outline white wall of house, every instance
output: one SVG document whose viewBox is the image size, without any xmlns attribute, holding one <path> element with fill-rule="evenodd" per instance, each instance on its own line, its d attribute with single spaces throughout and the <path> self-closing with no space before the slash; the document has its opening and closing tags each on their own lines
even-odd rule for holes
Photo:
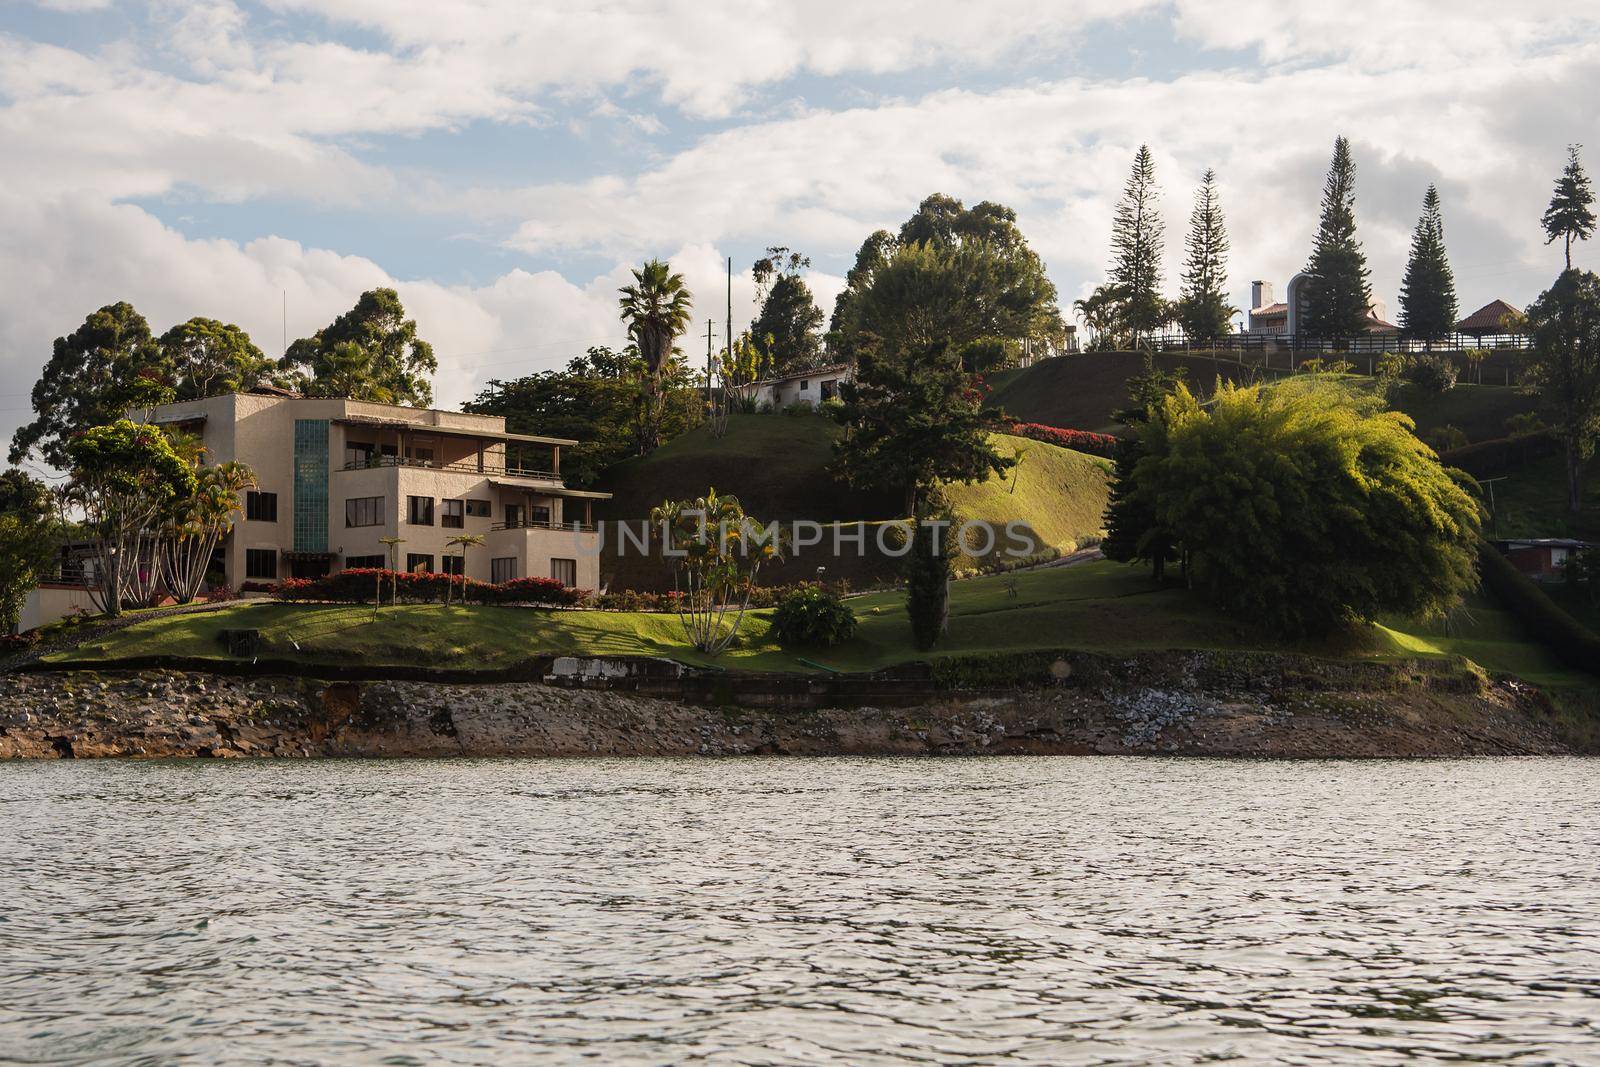
<svg viewBox="0 0 1600 1067">
<path fill-rule="evenodd" d="M 25 632 L 69 616 L 80 610 L 90 613 L 97 613 L 98 609 L 87 589 L 80 585 L 56 583 L 43 583 L 29 593 L 19 618 L 18 631 Z"/>
</svg>

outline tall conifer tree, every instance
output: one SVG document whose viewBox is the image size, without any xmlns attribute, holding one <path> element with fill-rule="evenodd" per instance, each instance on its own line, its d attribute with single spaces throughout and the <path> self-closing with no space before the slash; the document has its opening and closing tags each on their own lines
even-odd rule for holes
<svg viewBox="0 0 1600 1067">
<path fill-rule="evenodd" d="M 1160 215 L 1152 154 L 1147 145 L 1140 145 L 1113 223 L 1111 283 L 1119 290 L 1125 324 L 1134 337 L 1154 331 L 1168 318 L 1166 304 L 1160 293 L 1162 277 L 1161 263 L 1164 246 L 1164 226 Z"/>
<path fill-rule="evenodd" d="M 1568 147 L 1568 161 L 1556 184 L 1552 199 L 1542 219 L 1548 244 L 1564 238 L 1566 269 L 1572 269 L 1572 243 L 1574 239 L 1587 240 L 1595 231 L 1596 217 L 1592 209 L 1595 197 L 1579 156 L 1581 146 L 1574 144 Z"/>
<path fill-rule="evenodd" d="M 1452 273 L 1445 250 L 1441 204 L 1436 187 L 1430 184 L 1425 193 L 1422 213 L 1415 229 L 1400 296 L 1400 324 L 1405 335 L 1430 343 L 1446 338 L 1452 333 L 1458 317 L 1458 305 Z"/>
<path fill-rule="evenodd" d="M 1365 332 L 1371 304 L 1369 273 L 1362 248 L 1355 235 L 1354 192 L 1355 166 L 1346 137 L 1337 137 L 1332 162 L 1325 182 L 1319 228 L 1307 268 L 1306 309 L 1301 329 L 1312 336 L 1327 338 L 1351 337 Z"/>
<path fill-rule="evenodd" d="M 1226 258 L 1229 244 L 1214 171 L 1207 169 L 1196 196 L 1186 243 L 1186 255 L 1178 313 L 1179 322 L 1190 340 L 1206 341 L 1213 340 L 1229 332 L 1230 321 L 1235 310 L 1228 302 Z"/>
</svg>

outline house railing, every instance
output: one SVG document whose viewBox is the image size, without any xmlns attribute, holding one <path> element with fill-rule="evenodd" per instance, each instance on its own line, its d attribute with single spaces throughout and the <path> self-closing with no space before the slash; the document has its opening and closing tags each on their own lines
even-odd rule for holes
<svg viewBox="0 0 1600 1067">
<path fill-rule="evenodd" d="M 550 481 L 561 481 L 560 476 L 554 472 L 540 469 L 484 462 L 481 466 L 476 460 L 445 463 L 445 462 L 387 455 L 375 455 L 365 460 L 357 460 L 345 463 L 340 469 L 346 471 L 400 467 L 427 469 L 521 477 Z"/>
<path fill-rule="evenodd" d="M 593 532 L 596 528 L 595 524 L 576 521 L 562 522 L 529 519 L 492 524 L 490 528 L 491 532 L 499 532 L 526 529 L 538 529 L 573 532 Z"/>
</svg>

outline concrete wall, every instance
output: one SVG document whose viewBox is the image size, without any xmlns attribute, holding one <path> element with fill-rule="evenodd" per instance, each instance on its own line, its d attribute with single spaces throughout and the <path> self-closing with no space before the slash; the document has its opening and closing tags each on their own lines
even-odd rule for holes
<svg viewBox="0 0 1600 1067">
<path fill-rule="evenodd" d="M 29 593 L 20 616 L 18 630 L 25 632 L 69 616 L 80 609 L 91 614 L 99 612 L 86 588 L 76 585 L 53 583 L 43 583 Z"/>
</svg>

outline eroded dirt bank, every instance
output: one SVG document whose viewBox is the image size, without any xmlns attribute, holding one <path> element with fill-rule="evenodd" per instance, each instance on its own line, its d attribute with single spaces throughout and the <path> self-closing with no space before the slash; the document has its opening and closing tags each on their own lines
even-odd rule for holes
<svg viewBox="0 0 1600 1067">
<path fill-rule="evenodd" d="M 1337 667 L 1322 671 L 1243 672 L 1195 653 L 1123 661 L 1121 678 L 1018 691 L 940 695 L 908 707 L 761 709 L 699 706 L 629 693 L 525 683 L 453 685 L 418 682 L 326 682 L 278 677 L 238 678 L 189 672 L 15 674 L 0 676 L 0 758 L 190 757 L 629 756 L 776 754 L 1156 754 L 1295 757 L 1375 757 L 1560 754 L 1571 749 L 1553 730 L 1542 697 L 1525 686 L 1441 669 L 1402 667 Z"/>
</svg>

